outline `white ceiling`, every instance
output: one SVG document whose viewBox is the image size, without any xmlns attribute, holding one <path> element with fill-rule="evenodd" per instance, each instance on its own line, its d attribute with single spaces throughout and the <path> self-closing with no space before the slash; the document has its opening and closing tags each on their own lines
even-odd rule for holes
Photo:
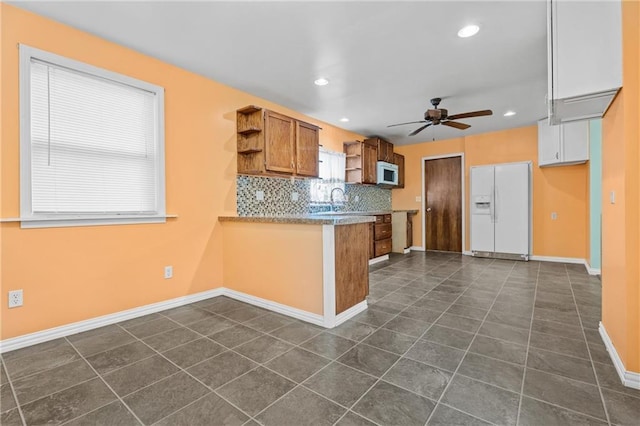
<svg viewBox="0 0 640 426">
<path fill-rule="evenodd" d="M 400 145 L 529 125 L 545 115 L 546 73 L 546 7 L 544 1 L 508 1 L 335 2 L 168 2 L 164 1 L 118 2 L 83 1 L 79 2 L 10 2 L 15 5 L 91 33 L 340 127 L 365 135 L 381 135 Z M 386 128 L 388 124 L 421 120 L 431 97 L 443 97 L 440 107 L 448 109 L 450 114 L 491 108 L 495 115 L 462 120 L 473 126 L 464 131 L 436 125 L 413 137 L 405 136 L 419 125 Z M 476 36 L 465 39 L 457 38 L 457 31 L 471 22 L 482 28 Z M 330 79 L 330 84 L 323 87 L 314 86 L 313 81 L 320 76 Z M 502 113 L 513 109 L 518 115 L 507 118 Z M 347 124 L 339 121 L 343 115 L 351 119 Z"/>
</svg>

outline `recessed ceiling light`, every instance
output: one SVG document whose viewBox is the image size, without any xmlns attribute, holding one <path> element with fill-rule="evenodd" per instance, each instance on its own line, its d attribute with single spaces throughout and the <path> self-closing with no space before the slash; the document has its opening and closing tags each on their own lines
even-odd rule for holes
<svg viewBox="0 0 640 426">
<path fill-rule="evenodd" d="M 341 117 L 339 121 L 344 122 L 349 122 L 349 118 L 345 117 Z"/>
<path fill-rule="evenodd" d="M 329 80 L 325 78 L 319 78 L 314 81 L 315 86 L 316 85 L 321 86 L 327 85 L 329 82 Z"/>
<path fill-rule="evenodd" d="M 504 113 L 505 118 L 506 117 L 510 117 L 516 115 L 516 112 L 514 111 L 508 111 Z"/>
<path fill-rule="evenodd" d="M 458 36 L 462 38 L 465 38 L 470 37 L 478 33 L 479 30 L 479 26 L 475 25 L 469 25 L 464 27 L 458 31 Z"/>
</svg>

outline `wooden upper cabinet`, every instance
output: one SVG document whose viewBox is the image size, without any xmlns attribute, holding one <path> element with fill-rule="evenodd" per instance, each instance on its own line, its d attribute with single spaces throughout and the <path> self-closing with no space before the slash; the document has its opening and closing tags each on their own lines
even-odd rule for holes
<svg viewBox="0 0 640 426">
<path fill-rule="evenodd" d="M 371 184 L 377 184 L 377 164 L 376 147 L 373 145 L 365 142 L 363 145 L 363 176 L 362 183 Z"/>
<path fill-rule="evenodd" d="M 292 118 L 278 113 L 250 105 L 237 111 L 237 171 L 244 174 L 273 175 L 283 174 L 318 177 L 319 135 L 319 127 Z"/>
<path fill-rule="evenodd" d="M 369 142 L 375 145 L 377 149 L 377 161 L 382 161 L 392 163 L 393 161 L 393 145 L 392 143 L 378 137 L 373 137 L 365 140 L 365 142 Z"/>
<path fill-rule="evenodd" d="M 317 177 L 319 172 L 319 127 L 304 122 L 296 121 L 296 141 L 295 145 L 296 153 L 296 174 L 307 176 Z"/>
<path fill-rule="evenodd" d="M 403 155 L 396 153 L 393 154 L 393 159 L 392 163 L 398 165 L 398 186 L 391 189 L 400 188 L 405 188 L 405 158 Z"/>
<path fill-rule="evenodd" d="M 295 123 L 293 119 L 289 117 L 270 111 L 265 112 L 265 166 L 267 170 L 277 172 L 295 173 L 295 168 L 294 158 L 295 154 Z"/>
<path fill-rule="evenodd" d="M 377 184 L 376 174 L 377 150 L 376 144 L 369 141 L 362 142 L 360 141 L 350 141 L 343 144 L 346 157 L 346 183 Z"/>
</svg>

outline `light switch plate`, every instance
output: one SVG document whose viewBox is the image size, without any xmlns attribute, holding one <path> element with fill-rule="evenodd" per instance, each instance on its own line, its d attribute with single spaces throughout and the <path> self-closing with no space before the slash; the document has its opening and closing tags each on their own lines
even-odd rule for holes
<svg viewBox="0 0 640 426">
<path fill-rule="evenodd" d="M 422 197 L 420 196 L 416 196 L 415 199 L 416 202 L 422 202 Z"/>
<path fill-rule="evenodd" d="M 610 191 L 610 204 L 615 204 L 615 191 Z"/>
</svg>

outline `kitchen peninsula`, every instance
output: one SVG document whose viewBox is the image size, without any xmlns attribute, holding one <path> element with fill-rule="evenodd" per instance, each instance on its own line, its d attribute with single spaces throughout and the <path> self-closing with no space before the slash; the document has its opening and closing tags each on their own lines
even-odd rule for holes
<svg viewBox="0 0 640 426">
<path fill-rule="evenodd" d="M 366 296 L 368 292 L 369 223 L 376 221 L 374 216 L 334 215 L 302 215 L 298 216 L 221 216 L 218 220 L 222 223 L 224 264 L 223 275 L 227 294 L 231 297 L 315 324 L 330 328 L 334 327 L 367 308 Z"/>
</svg>

